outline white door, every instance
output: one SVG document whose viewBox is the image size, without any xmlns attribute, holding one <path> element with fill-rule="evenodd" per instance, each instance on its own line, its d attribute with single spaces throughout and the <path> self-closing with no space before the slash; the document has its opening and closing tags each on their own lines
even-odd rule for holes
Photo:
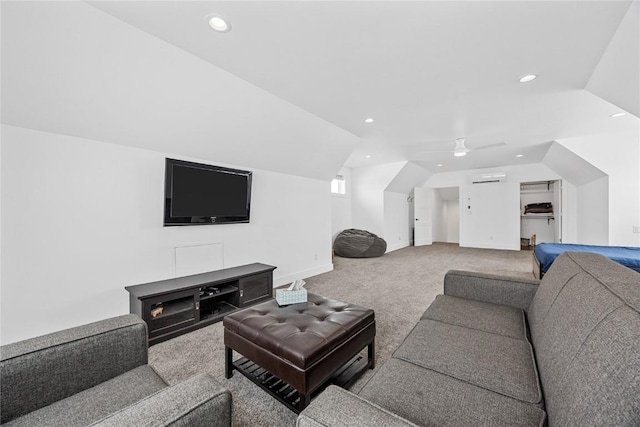
<svg viewBox="0 0 640 427">
<path fill-rule="evenodd" d="M 414 246 L 429 245 L 433 243 L 432 224 L 432 208 L 433 188 L 416 187 L 414 190 Z"/>
<path fill-rule="evenodd" d="M 553 197 L 554 221 L 554 240 L 557 244 L 562 242 L 562 214 L 563 210 L 562 203 L 562 180 L 558 180 L 553 182 Z"/>
</svg>

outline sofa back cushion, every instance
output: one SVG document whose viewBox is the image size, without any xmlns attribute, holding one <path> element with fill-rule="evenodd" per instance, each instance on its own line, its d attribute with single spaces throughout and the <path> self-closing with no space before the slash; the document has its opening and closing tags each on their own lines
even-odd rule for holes
<svg viewBox="0 0 640 427">
<path fill-rule="evenodd" d="M 0 384 L 1 424 L 83 391 L 147 363 L 148 357 L 146 324 L 138 317 L 130 314 L 100 321 L 7 345 L 1 347 L 0 372 Z"/>
<path fill-rule="evenodd" d="M 550 425 L 640 425 L 640 349 L 640 274 L 596 254 L 565 251 L 553 264 L 543 279 L 529 309 L 528 316 L 532 341 L 534 347 Z"/>
</svg>

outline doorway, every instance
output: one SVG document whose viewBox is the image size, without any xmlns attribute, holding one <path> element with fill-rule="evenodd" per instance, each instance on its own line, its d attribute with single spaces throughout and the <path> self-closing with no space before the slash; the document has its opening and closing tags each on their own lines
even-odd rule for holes
<svg viewBox="0 0 640 427">
<path fill-rule="evenodd" d="M 438 188 L 434 189 L 433 216 L 433 242 L 459 243 L 460 237 L 460 214 L 459 187 L 449 187 L 445 188 Z"/>
<path fill-rule="evenodd" d="M 422 187 L 414 189 L 414 246 L 429 245 L 434 242 L 459 243 L 460 235 L 460 214 L 459 187 L 435 188 Z"/>
</svg>

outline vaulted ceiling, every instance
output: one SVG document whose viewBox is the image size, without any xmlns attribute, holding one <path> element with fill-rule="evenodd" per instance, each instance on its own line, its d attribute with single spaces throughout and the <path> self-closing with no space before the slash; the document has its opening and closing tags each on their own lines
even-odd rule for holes
<svg viewBox="0 0 640 427">
<path fill-rule="evenodd" d="M 622 1 L 148 1 L 38 2 L 2 3 L 3 123 L 11 124 L 204 158 L 218 157 L 228 162 L 323 178 L 332 176 L 343 163 L 353 167 L 409 160 L 433 172 L 541 162 L 553 141 L 576 136 L 638 131 L 639 80 L 638 2 Z M 231 31 L 221 34 L 210 29 L 205 18 L 213 13 L 230 21 Z M 454 139 L 464 137 L 469 148 L 503 144 L 453 158 Z M 538 78 L 525 84 L 518 81 L 523 75 L 536 74 Z M 614 119 L 609 116 L 620 111 L 627 114 Z"/>
</svg>

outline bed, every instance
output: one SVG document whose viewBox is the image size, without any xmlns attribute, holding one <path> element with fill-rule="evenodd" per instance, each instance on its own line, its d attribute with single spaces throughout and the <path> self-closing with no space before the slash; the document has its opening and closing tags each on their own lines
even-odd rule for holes
<svg viewBox="0 0 640 427">
<path fill-rule="evenodd" d="M 606 246 L 554 243 L 540 243 L 534 247 L 533 256 L 533 273 L 536 278 L 541 279 L 557 256 L 566 251 L 593 252 L 603 255 L 619 263 L 640 273 L 640 247 Z"/>
</svg>

